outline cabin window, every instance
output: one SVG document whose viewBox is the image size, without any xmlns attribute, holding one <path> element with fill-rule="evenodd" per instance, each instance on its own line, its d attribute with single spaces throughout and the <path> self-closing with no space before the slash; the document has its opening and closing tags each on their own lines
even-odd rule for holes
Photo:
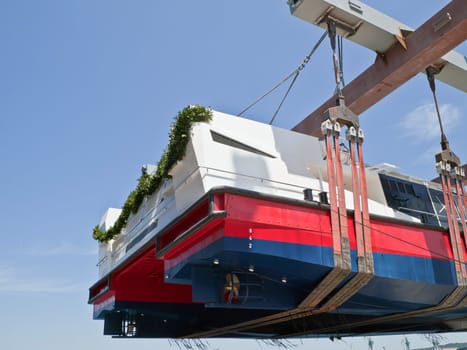
<svg viewBox="0 0 467 350">
<path fill-rule="evenodd" d="M 233 139 L 221 134 L 211 130 L 211 136 L 214 142 L 220 143 L 225 145 L 246 151 L 253 153 L 271 158 L 276 158 L 276 157 L 272 155 L 262 151 L 258 149 L 245 144 Z"/>
<path fill-rule="evenodd" d="M 381 181 L 384 189 L 389 188 L 389 184 L 387 179 L 383 177 L 381 177 Z"/>
<path fill-rule="evenodd" d="M 399 192 L 403 193 L 407 192 L 405 190 L 404 184 L 400 182 L 397 182 L 398 187 L 399 191 Z"/>
<path fill-rule="evenodd" d="M 434 225 L 444 224 L 443 214 L 444 208 L 442 192 L 428 188 L 426 185 L 414 182 L 412 183 L 407 180 L 400 179 L 384 174 L 379 174 L 380 179 L 388 206 L 412 216 L 420 219 L 422 223 Z"/>
<path fill-rule="evenodd" d="M 412 184 L 405 183 L 405 188 L 407 193 L 411 195 L 415 196 L 415 193 L 414 188 Z"/>
</svg>

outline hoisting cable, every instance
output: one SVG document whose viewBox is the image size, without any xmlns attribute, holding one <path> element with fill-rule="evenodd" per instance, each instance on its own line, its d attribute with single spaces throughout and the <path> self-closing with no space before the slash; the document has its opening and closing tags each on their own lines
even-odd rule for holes
<svg viewBox="0 0 467 350">
<path fill-rule="evenodd" d="M 330 210 L 331 229 L 333 248 L 334 267 L 300 304 L 300 308 L 312 308 L 317 306 L 321 300 L 327 299 L 321 307 L 325 309 L 336 309 L 356 293 L 371 280 L 374 272 L 372 254 L 370 230 L 364 226 L 370 226 L 368 207 L 368 202 L 362 150 L 363 133 L 359 127 L 358 116 L 351 112 L 345 105 L 344 99 L 341 88 L 341 65 L 339 61 L 340 52 L 336 55 L 336 23 L 328 18 L 328 30 L 333 56 L 333 62 L 336 86 L 337 106 L 330 108 L 325 112 L 321 129 L 326 148 L 326 156 Z M 345 188 L 340 150 L 339 137 L 342 125 L 353 129 L 356 137 L 350 138 L 351 162 L 354 188 L 357 190 L 354 194 L 354 202 L 357 212 L 354 216 L 354 223 L 357 238 L 358 273 L 342 286 L 337 288 L 349 275 L 351 270 L 350 249 L 347 222 L 347 210 L 345 202 Z M 358 162 L 355 156 L 355 146 L 357 150 Z"/>
<path fill-rule="evenodd" d="M 341 130 L 339 121 L 334 118 L 326 118 L 321 125 L 321 131 L 325 142 L 330 212 L 331 231 L 333 246 L 333 261 L 334 265 L 332 269 L 316 287 L 312 289 L 306 298 L 299 304 L 299 308 L 315 308 L 323 299 L 328 298 L 323 308 L 336 308 L 346 300 L 353 294 L 348 291 L 349 283 L 340 289 L 332 296 L 333 291 L 347 278 L 351 271 L 350 249 L 347 224 L 347 211 L 345 201 L 345 195 L 342 165 L 340 154 L 339 134 Z M 334 21 L 328 20 L 328 33 L 331 45 L 335 79 L 338 96 L 342 96 L 340 89 L 340 70 L 339 61 L 336 52 L 336 25 Z M 342 102 L 338 102 L 340 107 Z M 327 110 L 328 113 L 332 108 Z"/>
<path fill-rule="evenodd" d="M 327 161 L 328 173 L 335 172 L 336 181 L 328 181 L 331 206 L 331 210 L 335 208 L 332 204 L 333 200 L 337 202 L 337 212 L 339 225 L 336 229 L 332 227 L 333 236 L 338 235 L 340 239 L 341 255 L 341 266 L 335 264 L 335 268 L 351 269 L 350 252 L 347 222 L 347 209 L 345 203 L 345 187 L 343 175 L 343 168 L 340 156 L 340 145 L 338 141 L 341 127 L 348 127 L 347 139 L 349 140 L 350 159 L 354 192 L 354 206 L 356 210 L 354 214 L 354 222 L 357 244 L 358 272 L 327 300 L 323 307 L 337 308 L 356 293 L 372 279 L 374 271 L 373 265 L 371 239 L 371 233 L 368 228 L 370 224 L 369 218 L 365 171 L 362 152 L 363 132 L 359 127 L 359 118 L 345 106 L 344 97 L 342 93 L 342 48 L 338 41 L 338 53 L 336 53 L 336 22 L 328 18 L 328 30 L 333 56 L 333 60 L 336 88 L 336 107 L 329 108 L 324 114 L 325 120 L 322 124 L 322 131 L 326 143 L 332 143 L 335 147 L 326 147 L 327 152 L 326 157 L 335 161 Z M 334 226 L 333 214 L 331 211 L 331 226 Z"/>
<path fill-rule="evenodd" d="M 344 74 L 344 63 L 343 44 L 343 38 L 342 36 L 338 36 L 338 48 L 339 62 L 340 76 L 340 80 L 343 88 L 345 87 Z"/>
<path fill-rule="evenodd" d="M 431 66 L 426 69 L 427 78 L 432 92 L 441 134 L 441 152 L 435 155 L 436 165 L 436 169 L 440 177 L 446 214 L 447 218 L 449 235 L 451 244 L 458 287 L 467 286 L 467 274 L 465 266 L 464 247 L 459 228 L 458 219 L 453 193 L 453 190 L 456 190 L 458 197 L 457 205 L 460 213 L 464 235 L 466 234 L 466 227 L 464 211 L 465 201 L 460 199 L 461 192 L 461 187 L 463 187 L 463 172 L 460 165 L 460 160 L 450 148 L 449 143 L 445 134 L 437 100 L 435 81 L 434 75 L 440 72 L 434 67 Z"/>
<path fill-rule="evenodd" d="M 241 116 L 247 111 L 267 96 L 292 77 L 294 77 L 286 93 L 274 115 L 270 123 L 270 125 L 278 112 L 296 80 L 301 71 L 305 68 L 306 65 L 310 60 L 312 56 L 318 48 L 327 35 L 327 31 L 325 31 L 309 53 L 304 59 L 302 63 L 293 71 L 283 79 L 264 94 L 249 105 L 236 115 Z"/>
<path fill-rule="evenodd" d="M 344 104 L 341 85 L 342 67 L 340 60 L 341 52 L 336 53 L 336 41 L 337 35 L 336 26 L 336 22 L 332 20 L 328 19 L 327 23 L 329 36 L 330 38 L 331 47 L 333 54 L 333 63 L 335 79 L 336 86 L 335 89 L 335 93 L 337 97 L 336 105 L 342 105 Z"/>
<path fill-rule="evenodd" d="M 437 115 L 438 120 L 441 134 L 441 143 L 442 151 L 447 150 L 449 150 L 449 143 L 445 134 L 438 104 L 436 92 L 435 77 L 434 79 L 435 74 L 439 73 L 439 70 L 432 66 L 429 66 L 426 70 L 427 77 L 429 84 L 433 97 Z"/>
<path fill-rule="evenodd" d="M 301 71 L 297 71 L 294 76 L 288 88 L 279 105 L 273 115 L 270 121 L 269 120 L 269 125 L 273 125 L 272 124 L 280 110 L 284 102 L 292 88 L 300 72 Z"/>
</svg>

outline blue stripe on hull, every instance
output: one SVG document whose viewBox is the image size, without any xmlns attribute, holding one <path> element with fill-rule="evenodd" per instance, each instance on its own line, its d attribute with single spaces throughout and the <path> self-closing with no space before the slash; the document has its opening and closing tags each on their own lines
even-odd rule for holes
<svg viewBox="0 0 467 350">
<path fill-rule="evenodd" d="M 375 269 L 375 274 L 378 276 L 397 279 L 401 279 L 435 284 L 456 285 L 456 279 L 453 262 L 448 260 L 433 259 L 384 253 L 373 253 Z"/>
<path fill-rule="evenodd" d="M 247 271 L 250 265 L 254 266 L 255 274 L 275 283 L 269 285 L 262 292 L 272 294 L 276 293 L 284 295 L 284 287 L 280 282 L 282 277 L 286 276 L 290 297 L 281 297 L 284 303 L 274 304 L 276 308 L 291 308 L 290 302 L 300 300 L 306 296 L 310 291 L 333 267 L 331 247 L 314 246 L 280 242 L 255 240 L 252 242 L 247 239 L 231 237 L 224 237 L 194 254 L 177 266 L 167 271 L 173 281 L 193 284 L 194 295 L 198 295 L 199 301 L 203 301 L 203 297 L 210 294 L 196 294 L 197 288 L 206 289 L 206 281 L 210 278 L 217 279 L 216 291 L 210 291 L 212 296 L 219 291 L 225 281 L 224 277 L 226 272 L 237 271 Z M 364 287 L 341 307 L 338 311 L 352 314 L 383 315 L 390 313 L 407 311 L 436 305 L 456 287 L 454 267 L 451 261 L 390 254 L 374 253 L 375 277 Z M 204 272 L 203 278 L 197 281 L 193 279 L 193 266 L 203 266 L 205 271 L 212 271 L 212 277 L 208 272 Z M 266 309 L 272 307 L 271 303 L 258 300 L 247 307 Z M 351 252 L 353 271 L 356 272 L 356 251 Z M 214 259 L 219 259 L 220 264 L 215 266 L 212 263 Z M 222 304 L 221 299 L 218 305 L 214 302 L 213 307 Z"/>
</svg>

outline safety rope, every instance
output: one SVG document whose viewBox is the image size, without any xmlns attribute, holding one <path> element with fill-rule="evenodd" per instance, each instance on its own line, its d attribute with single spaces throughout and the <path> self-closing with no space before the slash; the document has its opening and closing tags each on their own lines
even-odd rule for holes
<svg viewBox="0 0 467 350">
<path fill-rule="evenodd" d="M 258 98 L 253 102 L 242 110 L 237 116 L 241 116 L 252 107 L 275 90 L 280 86 L 291 78 L 294 77 L 286 93 L 273 116 L 270 122 L 270 125 L 277 115 L 284 102 L 296 80 L 301 71 L 305 68 L 307 64 L 310 60 L 312 56 L 318 48 L 327 35 L 327 30 L 322 35 L 318 41 L 311 50 L 305 57 L 302 63 L 293 71 L 289 74 L 283 79 L 264 94 Z"/>
</svg>

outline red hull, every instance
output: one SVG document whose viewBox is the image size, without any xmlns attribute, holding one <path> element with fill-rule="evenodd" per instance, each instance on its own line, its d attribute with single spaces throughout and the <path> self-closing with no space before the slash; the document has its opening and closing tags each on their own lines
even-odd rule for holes
<svg viewBox="0 0 467 350">
<path fill-rule="evenodd" d="M 285 310 L 297 307 L 291 305 L 308 294 L 315 284 L 333 268 L 332 257 L 332 234 L 329 207 L 320 203 L 288 200 L 245 191 L 223 189 L 211 192 L 175 221 L 160 232 L 148 243 L 116 269 L 90 289 L 90 303 L 94 304 L 94 318 L 104 318 L 111 314 L 128 312 L 120 307 L 134 304 L 134 313 L 151 315 L 158 319 L 158 305 L 171 304 L 175 319 L 189 308 L 208 324 L 188 327 L 176 334 L 147 333 L 151 336 L 184 336 L 211 328 L 226 326 L 225 320 L 211 319 L 212 308 L 238 309 L 235 323 L 255 318 L 259 311 L 272 315 L 279 309 Z M 435 306 L 455 289 L 456 282 L 448 233 L 440 229 L 378 217 L 371 217 L 371 235 L 376 274 L 370 283 L 341 306 L 341 310 L 357 320 L 371 318 Z M 288 289 L 294 282 L 297 289 L 309 285 L 308 291 L 290 292 L 283 286 L 272 285 L 269 292 L 280 296 L 284 293 L 284 304 L 275 307 L 265 302 L 252 302 L 251 306 L 230 304 L 223 299 L 217 291 L 208 290 L 207 285 L 223 283 L 223 273 L 219 279 L 214 271 L 222 271 L 212 264 L 214 258 L 226 262 L 230 270 L 235 263 L 237 270 L 247 272 L 249 259 L 255 263 L 255 274 L 263 273 L 273 279 L 276 270 L 283 274 L 290 266 L 290 276 L 296 276 L 295 283 L 290 277 Z M 356 272 L 355 250 L 356 246 L 353 215 L 349 213 L 348 220 L 350 249 L 352 253 L 352 270 Z M 374 299 L 380 308 L 358 307 L 361 298 Z M 408 292 L 404 295 L 383 296 L 388 286 Z M 437 327 L 441 329 L 448 316 L 447 311 L 436 315 Z M 423 291 L 428 295 L 417 295 L 409 290 Z M 361 333 L 360 328 L 354 328 L 349 334 Z M 427 326 L 418 319 L 420 331 Z M 325 316 L 332 318 L 332 309 Z M 268 328 L 267 332 L 279 333 Z M 285 333 L 289 329 L 282 324 Z M 308 271 L 296 273 L 303 268 Z M 464 256 L 467 251 L 463 244 Z M 277 264 L 275 269 L 270 264 Z"/>
</svg>

